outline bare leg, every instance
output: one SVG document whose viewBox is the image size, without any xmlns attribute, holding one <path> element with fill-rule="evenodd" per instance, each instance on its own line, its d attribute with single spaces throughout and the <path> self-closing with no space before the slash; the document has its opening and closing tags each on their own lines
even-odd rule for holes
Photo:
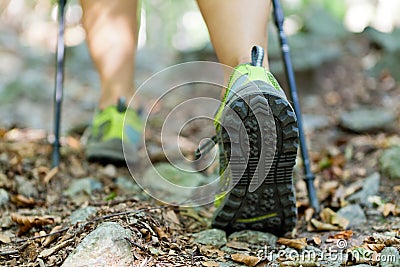
<svg viewBox="0 0 400 267">
<path fill-rule="evenodd" d="M 234 67 L 239 64 L 251 62 L 250 51 L 255 44 L 263 47 L 266 53 L 266 58 L 263 63 L 264 67 L 268 68 L 267 51 L 267 25 L 268 19 L 271 9 L 271 2 L 268 0 L 197 0 L 198 4 L 208 27 L 211 39 L 218 58 L 221 63 Z"/>
<path fill-rule="evenodd" d="M 115 105 L 119 97 L 124 97 L 129 101 L 134 91 L 134 86 L 133 82 L 134 74 L 134 62 L 136 53 L 138 28 L 137 17 L 137 0 L 120 0 L 116 1 L 104 0 L 81 0 L 81 4 L 83 9 L 83 25 L 87 33 L 87 42 L 91 56 L 100 76 L 101 84 L 101 94 L 98 108 L 103 109 L 111 105 Z"/>
</svg>

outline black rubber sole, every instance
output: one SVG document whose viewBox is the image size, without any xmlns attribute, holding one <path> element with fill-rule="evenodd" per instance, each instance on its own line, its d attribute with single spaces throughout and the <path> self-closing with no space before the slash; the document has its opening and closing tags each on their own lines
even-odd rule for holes
<svg viewBox="0 0 400 267">
<path fill-rule="evenodd" d="M 296 226 L 297 216 L 295 193 L 293 182 L 293 170 L 296 160 L 298 145 L 298 129 L 296 115 L 283 93 L 278 91 L 270 85 L 260 82 L 256 82 L 257 88 L 251 88 L 254 84 L 245 86 L 238 90 L 240 96 L 233 96 L 227 104 L 230 108 L 225 110 L 221 120 L 222 127 L 220 132 L 223 149 L 220 149 L 220 164 L 226 164 L 225 158 L 229 160 L 229 171 L 233 182 L 232 189 L 225 196 L 222 202 L 216 211 L 212 223 L 212 227 L 221 228 L 229 232 L 245 229 L 250 229 L 269 232 L 276 234 L 282 234 L 292 230 Z"/>
</svg>

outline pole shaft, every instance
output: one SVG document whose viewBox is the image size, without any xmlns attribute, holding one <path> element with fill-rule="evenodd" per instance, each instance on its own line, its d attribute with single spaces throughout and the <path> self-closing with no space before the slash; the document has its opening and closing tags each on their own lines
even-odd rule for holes
<svg viewBox="0 0 400 267">
<path fill-rule="evenodd" d="M 288 44 L 286 36 L 284 32 L 283 27 L 284 17 L 282 8 L 278 0 L 272 0 L 273 6 L 273 12 L 276 26 L 278 31 L 284 65 L 290 91 L 290 95 L 293 103 L 293 107 L 296 114 L 298 125 L 299 131 L 299 135 L 300 149 L 304 167 L 305 180 L 307 187 L 309 197 L 310 205 L 317 211 L 319 211 L 319 205 L 315 187 L 313 182 L 315 178 L 312 172 L 311 167 L 303 125 L 301 112 L 299 100 L 297 90 L 294 72 L 290 55 L 290 48 Z"/>
<path fill-rule="evenodd" d="M 64 36 L 65 24 L 65 12 L 66 0 L 60 0 L 58 8 L 58 34 L 56 56 L 56 75 L 55 80 L 54 103 L 54 138 L 52 158 L 52 163 L 53 167 L 58 166 L 60 161 L 60 135 L 61 115 L 61 111 L 63 95 L 64 66 L 65 48 Z"/>
</svg>

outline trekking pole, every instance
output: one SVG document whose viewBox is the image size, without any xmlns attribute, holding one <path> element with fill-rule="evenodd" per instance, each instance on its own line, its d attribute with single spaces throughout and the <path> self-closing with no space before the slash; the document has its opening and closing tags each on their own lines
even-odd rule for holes
<svg viewBox="0 0 400 267">
<path fill-rule="evenodd" d="M 56 62 L 56 77 L 55 81 L 54 102 L 54 139 L 52 155 L 52 166 L 55 167 L 59 165 L 60 159 L 60 135 L 61 113 L 61 109 L 63 94 L 64 65 L 65 47 L 64 39 L 65 21 L 65 12 L 66 0 L 59 0 L 58 13 L 58 37 L 57 41 Z"/>
<path fill-rule="evenodd" d="M 290 49 L 283 28 L 284 17 L 282 8 L 278 0 L 272 0 L 273 8 L 273 13 L 276 26 L 278 31 L 283 61 L 290 91 L 290 95 L 292 100 L 295 113 L 297 117 L 299 132 L 300 149 L 304 167 L 305 180 L 307 187 L 310 204 L 318 214 L 320 208 L 315 188 L 314 183 L 315 176 L 311 170 L 309 155 L 307 148 L 306 140 L 303 127 L 300 106 L 297 91 L 294 73 L 292 64 L 290 56 Z"/>
</svg>

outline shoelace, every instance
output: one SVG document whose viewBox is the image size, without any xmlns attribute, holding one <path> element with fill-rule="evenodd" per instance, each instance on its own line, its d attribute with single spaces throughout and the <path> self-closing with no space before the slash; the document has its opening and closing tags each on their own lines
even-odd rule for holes
<svg viewBox="0 0 400 267">
<path fill-rule="evenodd" d="M 200 158 L 202 154 L 206 154 L 210 152 L 212 149 L 217 143 L 218 139 L 217 135 L 215 135 L 208 140 L 203 144 L 196 149 L 195 154 L 195 158 L 196 160 Z"/>
</svg>

